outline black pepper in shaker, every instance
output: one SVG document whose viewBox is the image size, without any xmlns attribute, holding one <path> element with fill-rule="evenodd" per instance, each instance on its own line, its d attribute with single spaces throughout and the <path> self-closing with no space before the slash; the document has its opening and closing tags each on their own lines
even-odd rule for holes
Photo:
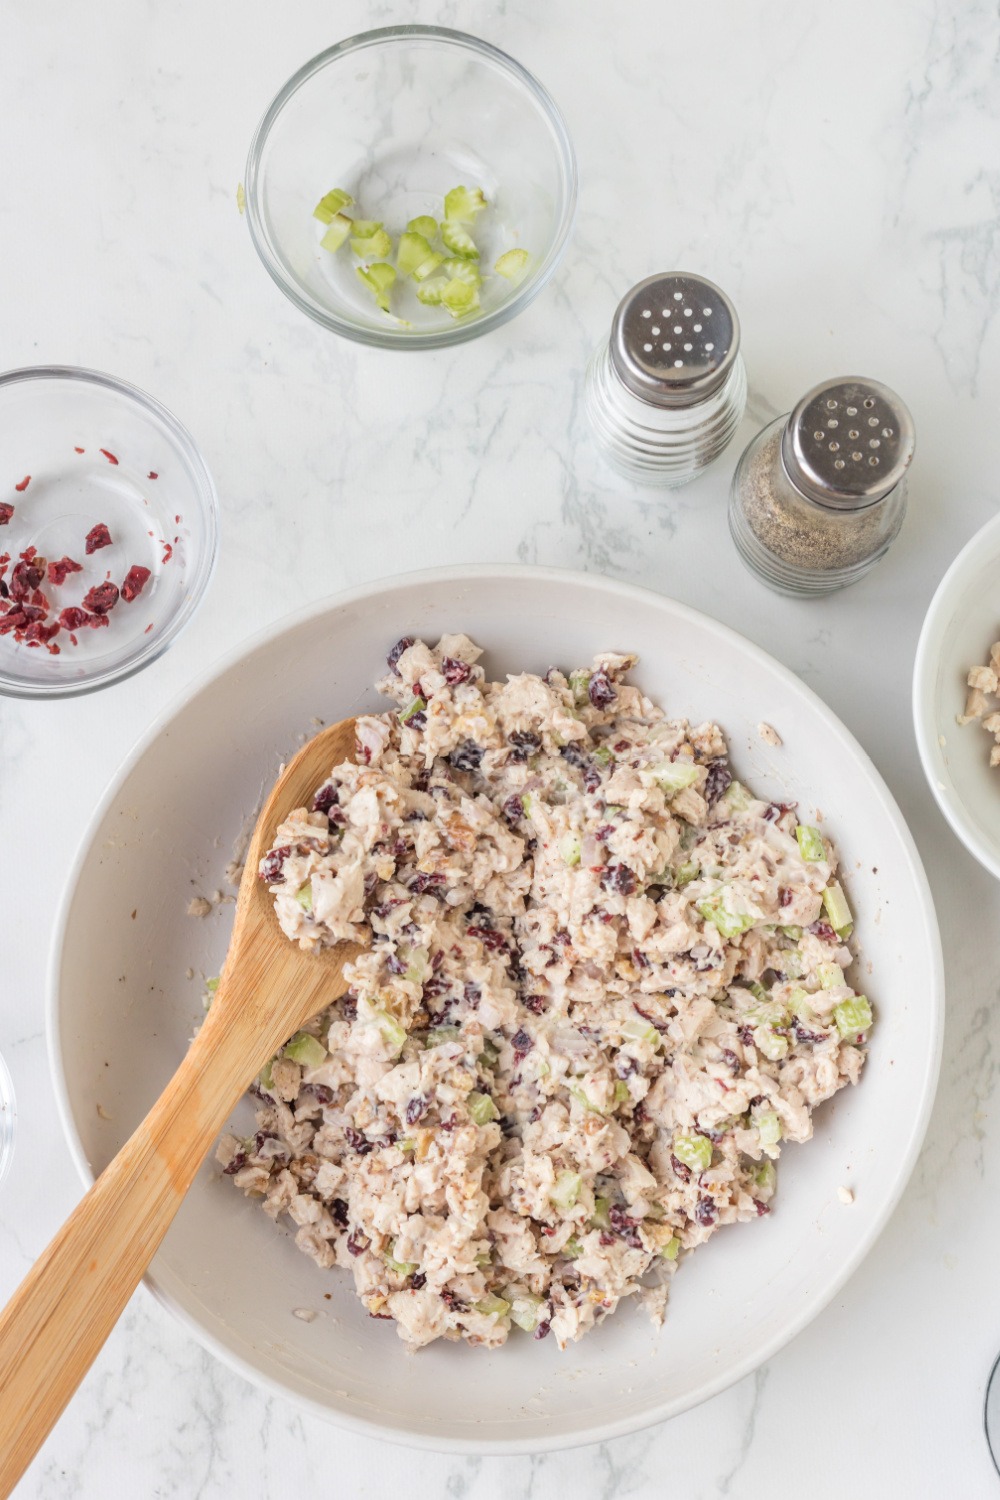
<svg viewBox="0 0 1000 1500">
<path fill-rule="evenodd" d="M 909 412 L 897 394 L 878 382 L 860 378 L 840 378 L 822 383 L 808 392 L 790 414 L 778 418 L 752 440 L 739 461 L 732 483 L 729 512 L 730 531 L 743 562 L 774 590 L 793 596 L 818 596 L 857 582 L 885 554 L 901 528 L 906 508 L 906 473 L 914 452 L 914 426 Z"/>
</svg>

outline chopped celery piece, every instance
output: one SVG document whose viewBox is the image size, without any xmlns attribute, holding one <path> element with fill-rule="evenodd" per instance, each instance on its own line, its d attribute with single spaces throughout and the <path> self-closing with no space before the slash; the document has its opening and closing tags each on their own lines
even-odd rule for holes
<svg viewBox="0 0 1000 1500">
<path fill-rule="evenodd" d="M 674 872 L 674 879 L 677 886 L 682 887 L 686 884 L 697 878 L 699 874 L 699 864 L 689 861 L 677 867 Z"/>
<path fill-rule="evenodd" d="M 453 278 L 448 281 L 441 294 L 441 302 L 455 318 L 478 310 L 479 305 L 478 290 L 458 278 Z"/>
<path fill-rule="evenodd" d="M 503 253 L 496 262 L 494 268 L 496 273 L 510 280 L 517 279 L 523 272 L 526 267 L 529 257 L 527 250 L 517 248 Z"/>
<path fill-rule="evenodd" d="M 266 1065 L 259 1076 L 260 1085 L 263 1090 L 269 1091 L 273 1088 L 272 1059 Z"/>
<path fill-rule="evenodd" d="M 467 260 L 477 260 L 479 256 L 479 251 L 471 237 L 466 230 L 456 223 L 445 221 L 441 227 L 441 239 L 446 249 L 454 256 Z"/>
<path fill-rule="evenodd" d="M 602 746 L 593 752 L 593 759 L 603 766 L 609 765 L 614 759 L 613 753 L 607 748 Z"/>
<path fill-rule="evenodd" d="M 206 980 L 206 990 L 213 994 L 217 991 L 220 980 L 219 975 Z"/>
<path fill-rule="evenodd" d="M 495 1103 L 490 1095 L 472 1091 L 468 1096 L 467 1102 L 470 1114 L 474 1122 L 478 1125 L 483 1126 L 498 1118 L 499 1112 Z"/>
<path fill-rule="evenodd" d="M 236 197 L 238 211 L 242 216 L 245 212 L 245 203 L 246 205 L 245 189 L 242 182 L 237 184 Z"/>
<path fill-rule="evenodd" d="M 773 1191 L 776 1183 L 776 1172 L 771 1160 L 765 1160 L 758 1165 L 754 1174 L 755 1185 L 759 1188 Z"/>
<path fill-rule="evenodd" d="M 668 1260 L 672 1261 L 676 1260 L 681 1247 L 679 1239 L 673 1235 L 660 1250 L 660 1254 Z"/>
<path fill-rule="evenodd" d="M 313 903 L 311 882 L 307 882 L 299 888 L 294 897 L 298 903 L 307 914 L 312 912 Z"/>
<path fill-rule="evenodd" d="M 482 278 L 478 268 L 472 261 L 454 258 L 443 261 L 442 272 L 446 277 L 460 280 L 477 289 L 482 285 Z"/>
<path fill-rule="evenodd" d="M 419 235 L 425 238 L 428 242 L 432 242 L 438 231 L 438 222 L 432 217 L 428 215 L 423 215 L 410 220 L 407 226 L 407 232 Z"/>
<path fill-rule="evenodd" d="M 585 671 L 575 671 L 570 674 L 568 681 L 573 695 L 575 706 L 584 708 L 589 702 L 589 686 L 591 673 Z"/>
<path fill-rule="evenodd" d="M 438 276 L 417 285 L 416 292 L 418 299 L 425 305 L 441 305 L 443 293 L 449 282 L 442 276 Z"/>
<path fill-rule="evenodd" d="M 366 261 L 384 261 L 386 257 L 392 253 L 392 241 L 390 235 L 379 225 L 370 235 L 355 234 L 351 239 L 351 248 L 355 255 Z M 353 227 L 357 230 L 358 226 L 356 221 Z"/>
<path fill-rule="evenodd" d="M 693 1133 L 675 1135 L 672 1145 L 672 1152 L 684 1165 L 697 1172 L 705 1170 L 711 1163 L 713 1151 L 712 1142 L 704 1135 Z"/>
<path fill-rule="evenodd" d="M 352 222 L 346 215 L 336 215 L 321 239 L 320 244 L 322 248 L 330 252 L 336 252 L 342 247 L 352 230 L 353 226 Z"/>
<path fill-rule="evenodd" d="M 371 221 L 359 219 L 354 221 L 354 225 L 357 235 L 362 238 L 369 238 L 378 232 L 383 226 L 382 221 Z"/>
<path fill-rule="evenodd" d="M 831 924 L 840 937 L 848 935 L 853 923 L 852 914 L 840 883 L 835 880 L 823 890 L 823 904 Z"/>
<path fill-rule="evenodd" d="M 394 1258 L 395 1246 L 395 1241 L 393 1241 L 390 1251 L 384 1254 L 383 1258 L 388 1268 L 396 1274 L 403 1277 L 411 1275 L 418 1269 L 418 1263 L 402 1262 Z"/>
<path fill-rule="evenodd" d="M 817 862 L 825 859 L 826 855 L 825 847 L 819 831 L 813 826 L 798 824 L 796 828 L 796 837 L 802 858 L 808 862 Z"/>
<path fill-rule="evenodd" d="M 291 1060 L 309 1068 L 319 1067 L 328 1057 L 327 1050 L 317 1038 L 304 1031 L 298 1031 L 284 1048 L 284 1055 Z"/>
<path fill-rule="evenodd" d="M 723 903 L 723 892 L 717 891 L 710 897 L 697 903 L 697 910 L 702 917 L 716 927 L 723 937 L 731 939 L 746 931 L 753 925 L 755 919 L 752 915 L 731 913 Z"/>
<path fill-rule="evenodd" d="M 478 1061 L 484 1066 L 488 1068 L 493 1068 L 499 1059 L 500 1054 L 499 1050 L 493 1041 L 488 1037 L 484 1040 L 483 1047 L 483 1051 L 479 1054 Z"/>
<path fill-rule="evenodd" d="M 845 980 L 843 969 L 837 964 L 831 962 L 818 964 L 817 973 L 822 989 L 829 989 L 844 986 Z"/>
<path fill-rule="evenodd" d="M 557 1207 L 567 1210 L 572 1208 L 576 1203 L 582 1184 L 582 1179 L 579 1173 L 567 1170 L 558 1173 L 554 1184 L 549 1193 L 549 1198 Z"/>
<path fill-rule="evenodd" d="M 793 941 L 797 942 L 801 939 L 803 930 L 800 926 L 790 925 L 780 926 L 779 931 Z"/>
<path fill-rule="evenodd" d="M 626 1083 L 622 1080 L 617 1080 L 614 1089 L 614 1102 L 616 1105 L 624 1103 L 631 1098 L 630 1092 Z"/>
<path fill-rule="evenodd" d="M 565 1258 L 574 1259 L 582 1253 L 582 1247 L 579 1241 L 574 1238 L 570 1238 L 565 1244 L 562 1249 L 561 1253 Z"/>
<path fill-rule="evenodd" d="M 491 1295 L 474 1304 L 475 1310 L 485 1316 L 504 1317 L 509 1313 L 511 1306 L 510 1302 L 503 1298 Z"/>
<path fill-rule="evenodd" d="M 419 282 L 427 279 L 441 264 L 444 257 L 433 250 L 427 239 L 421 234 L 407 230 L 400 238 L 397 253 L 397 267 L 401 274 L 411 276 Z"/>
<path fill-rule="evenodd" d="M 788 1008 L 791 1014 L 799 1019 L 807 1026 L 816 1023 L 816 1015 L 810 1003 L 810 996 L 808 991 L 801 987 L 796 987 L 791 993 L 788 1003 Z"/>
<path fill-rule="evenodd" d="M 407 723 L 417 714 L 423 711 L 427 706 L 426 701 L 421 697 L 414 697 L 405 710 L 400 712 L 398 720 L 402 723 Z"/>
<path fill-rule="evenodd" d="M 426 1048 L 429 1049 L 450 1042 L 459 1040 L 462 1032 L 458 1026 L 442 1026 L 428 1030 L 426 1038 Z"/>
<path fill-rule="evenodd" d="M 532 802 L 532 795 L 529 793 L 521 793 L 521 801 L 525 817 L 530 817 Z"/>
<path fill-rule="evenodd" d="M 781 1140 L 781 1125 L 777 1113 L 773 1111 L 762 1111 L 752 1118 L 757 1129 L 761 1147 L 769 1157 L 778 1155 L 777 1148 Z"/>
<path fill-rule="evenodd" d="M 399 1148 L 401 1151 L 408 1154 L 414 1152 L 416 1148 L 416 1141 L 410 1137 L 398 1142 Z"/>
<path fill-rule="evenodd" d="M 569 1084 L 568 1089 L 569 1093 L 587 1110 L 596 1113 L 604 1113 L 590 1098 L 581 1086 Z"/>
<path fill-rule="evenodd" d="M 753 1032 L 753 1041 L 757 1050 L 770 1061 L 779 1061 L 787 1055 L 788 1049 L 788 1042 L 786 1037 L 777 1033 L 766 1025 L 758 1025 Z"/>
<path fill-rule="evenodd" d="M 769 1000 L 768 992 L 764 988 L 759 982 L 754 981 L 749 983 L 746 988 L 755 998 L 761 1004 L 767 1004 Z"/>
<path fill-rule="evenodd" d="M 492 1255 L 487 1251 L 476 1253 L 475 1259 L 475 1263 L 478 1268 L 484 1269 L 492 1264 Z"/>
<path fill-rule="evenodd" d="M 468 189 L 462 185 L 449 191 L 444 198 L 445 221 L 461 223 L 472 223 L 476 217 L 487 205 L 487 201 L 481 188 Z"/>
<path fill-rule="evenodd" d="M 353 202 L 352 196 L 342 189 L 334 189 L 323 196 L 313 211 L 313 217 L 325 224 L 330 224 L 341 211 Z"/>
<path fill-rule="evenodd" d="M 568 833 L 560 840 L 559 851 L 564 863 L 568 866 L 575 866 L 580 863 L 581 853 L 581 841 L 579 835 L 575 833 Z"/>
<path fill-rule="evenodd" d="M 854 1036 L 867 1031 L 873 1025 L 873 1017 L 870 1004 L 866 996 L 860 995 L 851 1000 L 846 1000 L 834 1007 L 834 1018 L 839 1033 L 842 1038 Z"/>
<path fill-rule="evenodd" d="M 511 1295 L 510 1308 L 510 1319 L 525 1332 L 533 1332 L 536 1328 L 540 1319 L 540 1310 L 543 1305 L 543 1299 L 531 1294 L 516 1293 Z"/>
<path fill-rule="evenodd" d="M 371 290 L 380 309 L 386 312 L 390 311 L 389 297 L 388 293 L 396 278 L 395 268 L 382 261 L 366 267 L 356 267 L 356 273 L 360 280 Z"/>
<path fill-rule="evenodd" d="M 745 787 L 738 780 L 733 780 L 721 799 L 726 802 L 730 810 L 736 812 L 746 811 L 754 799 Z"/>
<path fill-rule="evenodd" d="M 652 773 L 664 793 L 675 793 L 693 784 L 698 778 L 698 767 L 688 761 L 679 761 L 674 763 L 666 762 L 651 769 Z"/>
<path fill-rule="evenodd" d="M 621 1028 L 623 1038 L 642 1042 L 658 1047 L 660 1040 L 660 1034 L 654 1026 L 641 1018 L 624 1021 Z"/>
<path fill-rule="evenodd" d="M 595 1199 L 594 1211 L 591 1222 L 596 1229 L 610 1229 L 610 1199 L 598 1195 Z"/>
<path fill-rule="evenodd" d="M 371 1019 L 378 1029 L 388 1050 L 393 1057 L 398 1056 L 404 1046 L 407 1036 L 406 1030 L 397 1019 L 386 1011 L 376 1009 L 371 1012 Z"/>
</svg>

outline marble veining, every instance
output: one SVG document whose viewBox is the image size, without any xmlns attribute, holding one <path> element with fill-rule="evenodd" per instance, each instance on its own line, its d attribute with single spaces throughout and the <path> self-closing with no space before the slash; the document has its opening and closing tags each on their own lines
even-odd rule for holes
<svg viewBox="0 0 1000 1500">
<path fill-rule="evenodd" d="M 802 675 L 861 738 L 900 801 L 928 868 L 941 920 L 950 988 L 945 1063 L 927 1143 L 905 1197 L 873 1252 L 830 1307 L 764 1369 L 669 1425 L 571 1453 L 499 1459 L 420 1455 L 338 1431 L 253 1388 L 203 1351 L 142 1289 L 18 1492 L 28 1500 L 266 1500 L 322 1488 L 351 1499 L 398 1493 L 412 1500 L 588 1500 L 781 1496 L 993 1495 L 996 1483 L 980 1433 L 983 1386 L 1000 1340 L 1000 1191 L 998 889 L 951 837 L 922 780 L 909 721 L 910 667 L 922 615 L 947 561 L 996 508 L 1000 447 L 1000 18 L 991 0 L 847 0 L 835 7 L 642 0 L 626 8 L 581 0 L 368 0 L 229 7 L 111 0 L 96 13 L 7 0 L 0 73 L 5 169 L 0 211 L 4 364 L 68 361 L 102 368 L 150 389 L 191 427 L 217 480 L 224 512 L 222 561 L 208 601 L 184 638 L 145 674 L 102 695 L 53 705 L 0 701 L 0 1043 L 18 1094 L 18 1145 L 11 1175 L 0 1191 L 0 1296 L 7 1296 L 81 1193 L 55 1113 L 44 1035 L 46 967 L 56 901 L 93 806 L 137 735 L 209 660 L 294 606 L 363 580 L 415 567 L 493 560 L 581 566 L 667 591 L 743 631 Z M 277 86 L 319 48 L 366 26 L 416 18 L 462 27 L 501 45 L 539 75 L 563 107 L 580 160 L 578 228 L 554 283 L 520 318 L 480 342 L 417 357 L 358 348 L 315 329 L 284 301 L 257 263 L 234 198 L 251 132 Z M 747 439 L 824 375 L 866 373 L 896 386 L 915 414 L 918 438 L 908 521 L 890 557 L 856 588 L 819 603 L 778 600 L 743 572 L 725 531 L 725 498 L 734 463 Z M 740 312 L 751 396 L 733 446 L 696 482 L 668 496 L 638 489 L 607 470 L 590 440 L 581 398 L 584 368 L 625 289 L 653 270 L 701 271 L 726 288 Z"/>
</svg>

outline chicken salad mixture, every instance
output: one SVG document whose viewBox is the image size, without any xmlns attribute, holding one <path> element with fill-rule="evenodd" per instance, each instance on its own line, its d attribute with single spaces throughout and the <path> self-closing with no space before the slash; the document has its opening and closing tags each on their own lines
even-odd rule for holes
<svg viewBox="0 0 1000 1500">
<path fill-rule="evenodd" d="M 972 667 L 968 672 L 966 680 L 968 690 L 964 711 L 957 716 L 957 722 L 963 727 L 971 722 L 977 722 L 993 736 L 994 744 L 990 747 L 989 764 L 992 769 L 1000 765 L 1000 640 L 991 645 L 988 663 Z"/>
<path fill-rule="evenodd" d="M 381 687 L 397 708 L 357 719 L 357 761 L 336 765 L 311 802 L 284 821 L 260 867 L 286 936 L 307 949 L 351 939 L 369 944 L 346 972 L 350 989 L 273 1058 L 256 1085 L 257 1132 L 245 1140 L 224 1136 L 217 1154 L 225 1172 L 274 1219 L 291 1219 L 297 1244 L 322 1267 L 350 1270 L 363 1305 L 415 1348 L 442 1337 L 496 1347 L 516 1328 L 567 1345 L 633 1295 L 659 1320 L 678 1261 L 722 1227 L 769 1213 L 782 1143 L 809 1139 L 813 1109 L 860 1075 L 873 1012 L 845 978 L 852 922 L 830 841 L 786 804 L 763 802 L 733 777 L 719 726 L 670 719 L 626 679 L 635 657 L 600 654 L 589 669 L 487 681 L 469 638 L 451 634 L 432 647 L 406 637 L 393 648 Z"/>
</svg>

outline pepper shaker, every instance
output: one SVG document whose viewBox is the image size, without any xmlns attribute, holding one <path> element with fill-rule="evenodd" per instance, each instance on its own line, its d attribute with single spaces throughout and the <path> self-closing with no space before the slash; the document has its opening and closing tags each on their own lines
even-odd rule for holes
<svg viewBox="0 0 1000 1500">
<path fill-rule="evenodd" d="M 740 351 L 740 323 L 730 299 L 709 280 L 685 272 L 657 274 L 639 283 L 621 300 L 614 317 L 609 337 L 596 352 L 587 371 L 586 404 L 594 434 L 610 464 L 629 477 L 644 484 L 674 488 L 688 481 L 715 459 L 729 443 L 742 416 L 746 400 L 746 374 Z"/>
<path fill-rule="evenodd" d="M 806 393 L 791 413 L 779 417 L 753 439 L 739 461 L 732 482 L 729 511 L 730 531 L 743 563 L 773 590 L 793 596 L 820 596 L 851 584 L 864 576 L 887 551 L 903 523 L 907 498 L 906 472 L 913 456 L 915 439 L 912 418 L 902 399 L 881 383 L 863 378 L 838 378 L 821 383 Z"/>
</svg>

